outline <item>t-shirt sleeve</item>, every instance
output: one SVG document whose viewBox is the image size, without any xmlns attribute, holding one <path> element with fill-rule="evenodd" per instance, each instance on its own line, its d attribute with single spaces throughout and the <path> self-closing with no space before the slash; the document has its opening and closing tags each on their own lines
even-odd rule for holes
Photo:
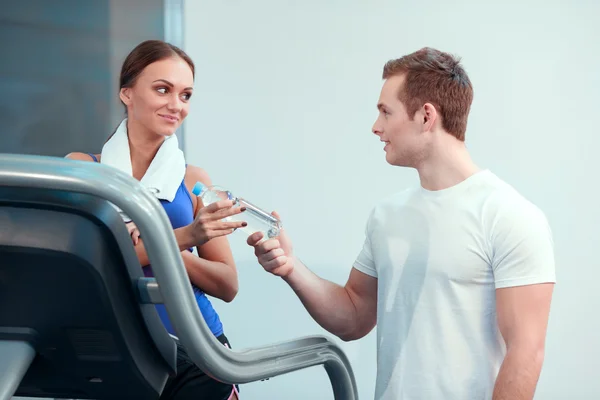
<svg viewBox="0 0 600 400">
<path fill-rule="evenodd" d="M 373 217 L 373 212 L 371 212 L 365 228 L 365 238 L 362 249 L 356 259 L 353 266 L 356 269 L 370 276 L 377 278 L 378 275 L 375 263 L 373 257 L 371 242 L 371 238 L 372 234 L 371 229 L 371 221 Z"/>
<path fill-rule="evenodd" d="M 492 264 L 496 288 L 502 288 L 542 283 L 556 283 L 555 268 L 554 246 L 551 229 L 546 217 L 541 210 L 531 203 L 525 200 L 506 202 L 496 217 L 492 234 L 493 259 Z"/>
</svg>

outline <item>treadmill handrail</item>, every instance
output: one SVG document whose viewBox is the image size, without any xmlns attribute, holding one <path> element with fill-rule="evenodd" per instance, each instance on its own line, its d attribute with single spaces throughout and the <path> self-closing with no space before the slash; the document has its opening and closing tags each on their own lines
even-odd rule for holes
<svg viewBox="0 0 600 400">
<path fill-rule="evenodd" d="M 61 190 L 91 195 L 107 200 L 122 210 L 135 222 L 145 242 L 145 247 L 169 317 L 180 341 L 195 364 L 208 375 L 222 382 L 240 384 L 262 380 L 317 365 L 324 365 L 330 379 L 336 400 L 357 400 L 358 396 L 355 379 L 349 360 L 340 347 L 327 336 L 311 336 L 267 346 L 239 351 L 227 349 L 212 334 L 198 308 L 169 219 L 159 201 L 140 182 L 116 169 L 102 164 L 36 155 L 0 154 L 0 186 L 22 187 Z"/>
</svg>

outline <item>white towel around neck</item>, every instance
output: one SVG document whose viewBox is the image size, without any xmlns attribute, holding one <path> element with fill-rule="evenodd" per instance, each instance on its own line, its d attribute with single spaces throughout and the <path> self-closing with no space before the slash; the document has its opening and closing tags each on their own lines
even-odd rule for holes
<svg viewBox="0 0 600 400">
<path fill-rule="evenodd" d="M 166 200 L 172 202 L 185 176 L 186 168 L 185 158 L 183 153 L 179 148 L 177 136 L 173 134 L 165 139 L 140 182 L 159 199 Z M 114 134 L 102 148 L 101 157 L 101 163 L 115 168 L 131 176 L 133 175 L 131 161 L 127 129 L 127 117 L 121 123 Z"/>
</svg>

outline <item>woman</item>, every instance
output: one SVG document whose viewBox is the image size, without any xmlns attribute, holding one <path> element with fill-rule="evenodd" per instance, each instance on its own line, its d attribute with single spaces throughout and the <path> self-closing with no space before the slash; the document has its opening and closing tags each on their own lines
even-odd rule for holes
<svg viewBox="0 0 600 400">
<path fill-rule="evenodd" d="M 175 132 L 187 115 L 194 82 L 194 64 L 187 54 L 177 47 L 161 41 L 154 40 L 141 43 L 128 55 L 123 64 L 120 77 L 120 98 L 126 109 L 126 117 L 104 146 L 101 154 L 71 153 L 66 158 L 105 163 L 129 173 L 155 192 L 170 219 L 200 310 L 212 332 L 222 344 L 229 347 L 220 319 L 206 295 L 214 296 L 228 302 L 233 300 L 238 290 L 237 272 L 226 236 L 239 227 L 246 226 L 245 222 L 222 222 L 223 218 L 245 210 L 232 207 L 232 201 L 223 201 L 204 207 L 196 196 L 191 195 L 191 190 L 196 182 L 212 185 L 208 174 L 200 168 L 186 164 L 182 153 L 178 148 Z M 207 376 L 195 366 L 178 342 L 178 371 L 176 376 L 169 379 L 160 399 L 237 399 L 237 388 L 217 381 Z M 137 254 L 146 276 L 153 276 L 142 238 L 132 224 L 128 224 Z M 157 305 L 157 310 L 168 331 L 175 335 L 163 305 Z M 192 253 L 193 246 L 197 248 L 198 256 Z"/>
</svg>

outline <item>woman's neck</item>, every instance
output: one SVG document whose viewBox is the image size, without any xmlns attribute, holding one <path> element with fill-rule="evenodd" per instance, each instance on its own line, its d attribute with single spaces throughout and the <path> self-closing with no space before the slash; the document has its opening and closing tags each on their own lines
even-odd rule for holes
<svg viewBox="0 0 600 400">
<path fill-rule="evenodd" d="M 135 120 L 128 119 L 127 124 L 128 139 L 130 151 L 130 156 L 132 168 L 132 174 L 135 179 L 139 180 L 143 177 L 163 142 L 165 138 L 149 130 Z"/>
</svg>

